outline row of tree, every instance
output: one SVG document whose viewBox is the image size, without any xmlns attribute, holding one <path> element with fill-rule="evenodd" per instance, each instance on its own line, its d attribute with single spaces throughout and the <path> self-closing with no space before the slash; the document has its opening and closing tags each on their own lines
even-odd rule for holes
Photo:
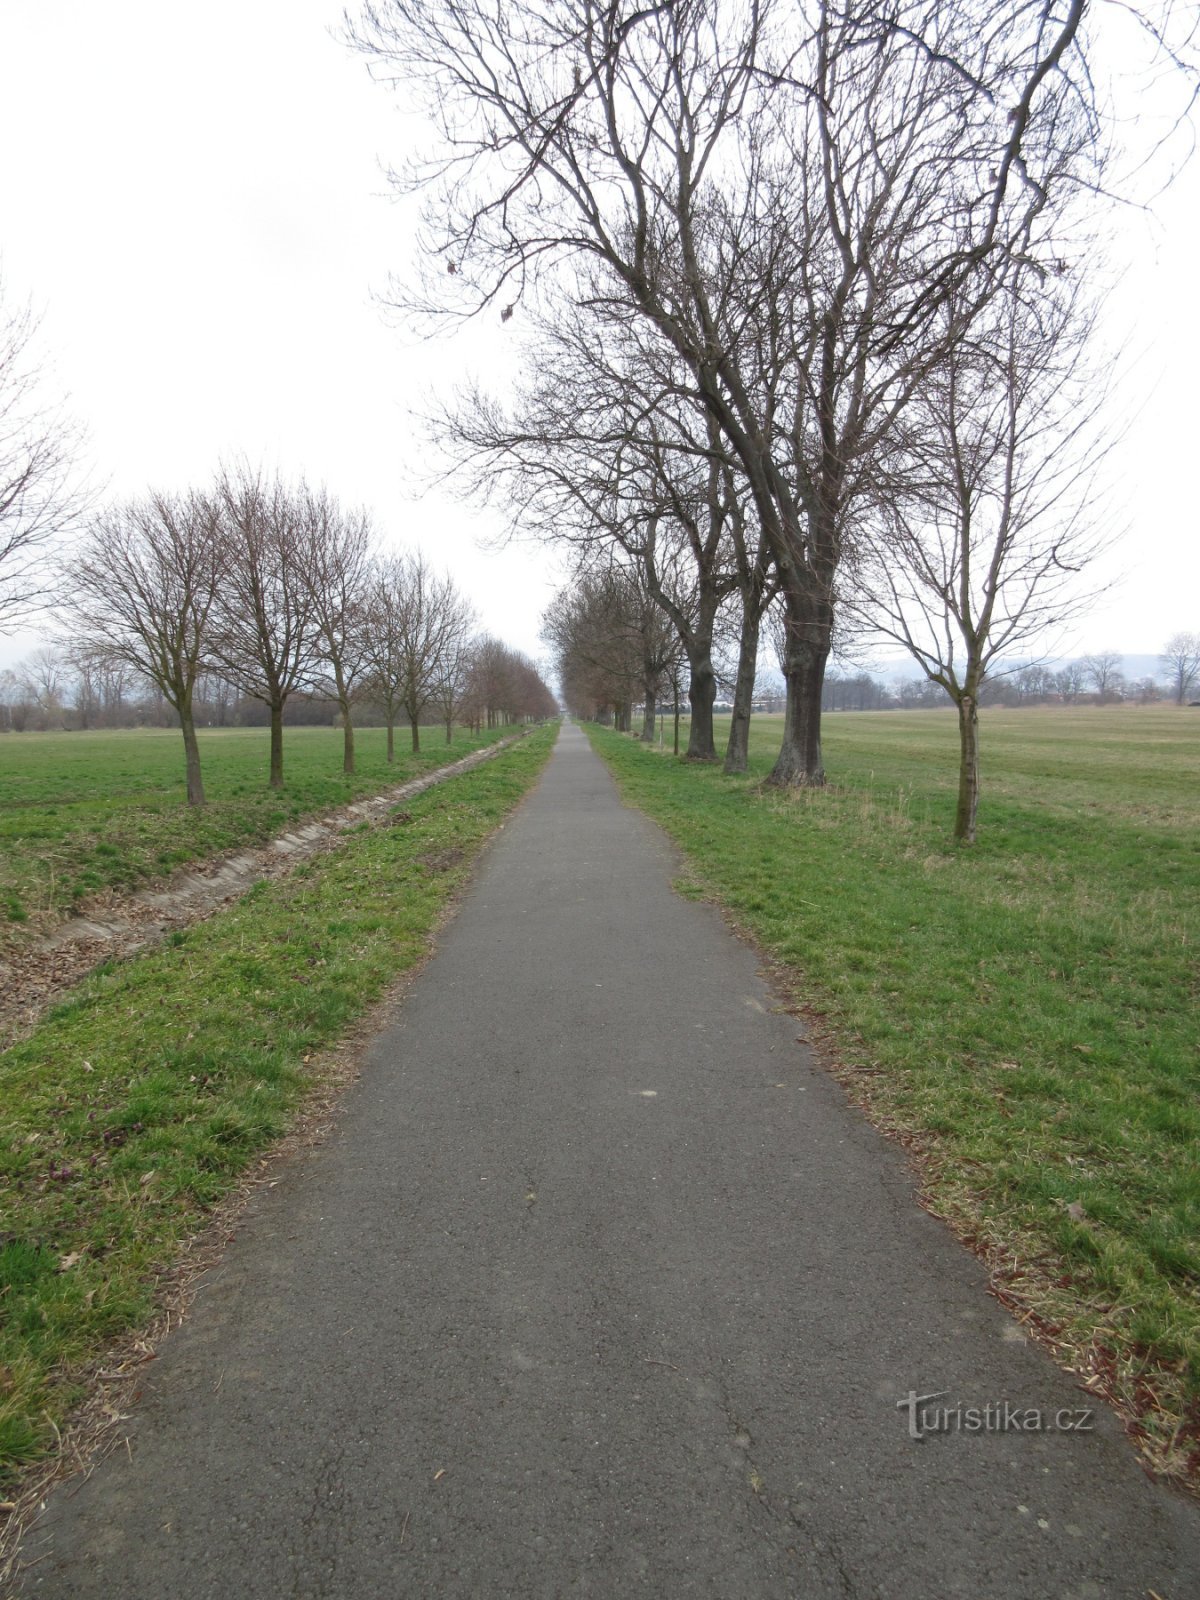
<svg viewBox="0 0 1200 1600">
<path fill-rule="evenodd" d="M 464 317 L 495 306 L 506 323 L 520 307 L 528 333 L 526 375 L 511 401 L 472 389 L 430 420 L 477 492 L 505 503 L 515 528 L 571 549 L 580 577 L 547 618 L 548 637 L 576 640 L 561 662 L 568 696 L 584 695 L 605 627 L 622 658 L 623 708 L 652 705 L 664 675 L 683 672 L 691 708 L 689 756 L 714 759 L 715 637 L 724 609 L 737 607 L 739 636 L 728 768 L 743 769 L 755 665 L 772 606 L 781 618 L 787 716 L 773 782 L 823 782 L 820 723 L 826 668 L 839 629 L 899 642 L 958 707 L 962 747 L 957 837 L 973 839 L 978 791 L 978 703 L 989 670 L 1081 604 L 1078 574 L 1103 539 L 1095 473 L 1107 443 L 1098 417 L 1110 370 L 1093 352 L 1097 248 L 1091 223 L 1112 179 L 1113 129 L 1094 71 L 1099 12 L 1080 1 L 941 0 L 835 5 L 826 0 L 702 0 L 637 8 L 610 0 L 372 0 L 353 35 L 386 77 L 425 97 L 431 145 L 399 179 L 427 195 L 427 274 L 397 300 L 412 312 Z M 1151 12 L 1110 8 L 1104 25 L 1127 28 L 1125 55 L 1143 38 L 1179 66 L 1185 102 L 1195 61 L 1186 22 L 1165 3 Z"/>
<path fill-rule="evenodd" d="M 169 708 L 183 733 L 189 804 L 204 804 L 204 790 L 196 728 L 198 695 L 214 698 L 231 690 L 264 706 L 270 726 L 270 785 L 282 787 L 284 710 L 296 694 L 321 695 L 335 704 L 343 731 L 343 771 L 355 770 L 354 707 L 366 697 L 383 712 L 389 761 L 393 760 L 395 723 L 408 721 L 413 751 L 420 749 L 420 723 L 434 707 L 450 739 L 455 721 L 488 724 L 552 716 L 558 705 L 533 664 L 495 639 L 475 637 L 473 612 L 450 578 L 435 573 L 420 553 L 381 554 L 366 511 L 344 509 L 329 492 L 243 467 L 221 473 L 211 490 L 155 495 L 113 506 L 89 522 L 57 584 L 78 694 L 89 707 L 126 692 L 132 680 Z M 35 693 L 52 697 L 56 692 L 54 653 L 42 651 L 33 662 Z"/>
<path fill-rule="evenodd" d="M 36 320 L 28 306 L 11 306 L 0 281 L 0 634 L 39 611 L 60 613 L 69 644 L 37 651 L 19 672 L 0 674 L 4 725 L 55 724 L 69 691 L 77 725 L 121 725 L 136 704 L 138 721 L 162 722 L 169 711 L 184 733 L 189 802 L 204 802 L 196 720 L 222 721 L 235 700 L 259 702 L 271 727 L 270 783 L 281 786 L 284 710 L 299 696 L 334 701 L 344 730 L 344 769 L 354 771 L 354 706 L 366 697 L 383 713 L 391 761 L 396 721 L 406 718 L 417 750 L 420 724 L 433 707 L 450 735 L 455 720 L 477 724 L 554 715 L 557 703 L 531 662 L 496 639 L 474 636 L 474 616 L 450 578 L 435 573 L 420 554 L 380 554 L 365 510 L 345 510 L 330 493 L 242 467 L 221 473 L 212 488 L 178 495 L 152 494 L 91 515 L 94 496 L 77 472 L 80 430 L 48 387 L 36 354 Z"/>
</svg>

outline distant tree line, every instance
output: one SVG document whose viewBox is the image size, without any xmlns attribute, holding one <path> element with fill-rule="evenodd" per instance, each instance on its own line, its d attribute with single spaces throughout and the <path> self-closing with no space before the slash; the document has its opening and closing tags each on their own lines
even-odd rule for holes
<svg viewBox="0 0 1200 1600">
<path fill-rule="evenodd" d="M 89 660 L 64 643 L 40 646 L 9 668 L 0 668 L 0 733 L 152 728 L 178 729 L 179 719 L 159 690 L 151 683 L 130 671 Z M 215 674 L 203 674 L 197 684 L 194 702 L 197 728 L 269 727 L 269 709 Z M 284 727 L 329 726 L 339 721 L 337 702 L 326 692 L 302 689 L 290 698 L 284 712 Z M 523 655 L 488 635 L 473 635 L 466 648 L 493 651 L 501 660 L 510 661 L 515 674 L 538 670 Z M 354 703 L 354 725 L 359 728 L 386 727 L 386 707 L 371 700 L 369 685 Z M 488 725 L 486 709 L 479 718 L 477 703 L 464 701 L 455 725 L 474 729 Z M 441 730 L 445 724 L 439 707 L 431 704 L 422 711 L 419 722 L 421 730 Z M 517 714 L 502 712 L 493 716 L 492 725 L 522 720 Z M 520 695 L 510 687 L 494 696 L 515 705 Z"/>
<path fill-rule="evenodd" d="M 449 742 L 455 722 L 479 728 L 553 716 L 558 704 L 532 663 L 494 638 L 477 635 L 472 611 L 450 578 L 435 572 L 420 553 L 382 554 L 365 510 L 346 510 L 330 492 L 243 467 L 222 472 L 212 488 L 175 495 L 155 493 L 116 505 L 91 518 L 60 576 L 57 603 L 67 637 L 61 647 L 42 646 L 16 671 L 0 675 L 0 728 L 175 725 L 183 735 L 189 804 L 205 802 L 197 726 L 264 721 L 270 728 L 269 785 L 282 787 L 284 722 L 327 720 L 332 707 L 343 733 L 343 771 L 355 771 L 354 727 L 364 708 L 386 726 L 389 762 L 397 723 L 407 726 L 416 752 L 422 725 L 440 724 Z"/>
<path fill-rule="evenodd" d="M 640 716 L 642 739 L 652 739 L 657 709 L 676 709 L 686 682 L 686 651 L 669 618 L 627 569 L 617 567 L 580 577 L 561 592 L 543 618 L 543 635 L 556 654 L 563 696 L 573 714 L 630 732 Z M 1161 652 L 1161 674 L 1129 679 L 1121 670 L 1123 655 L 1115 650 L 1100 651 L 1055 666 L 996 662 L 978 685 L 980 707 L 1174 702 L 1181 705 L 1200 684 L 1200 633 L 1174 634 Z M 822 712 L 943 708 L 955 701 L 951 690 L 929 675 L 887 678 L 870 668 L 834 665 L 823 675 Z M 736 611 L 718 612 L 713 632 L 714 690 L 713 710 L 747 722 L 752 712 L 782 713 L 786 708 L 786 682 L 771 672 L 746 674 L 736 653 L 740 643 Z M 769 617 L 766 631 L 782 655 L 781 627 Z M 748 683 L 749 699 L 738 698 Z"/>
</svg>

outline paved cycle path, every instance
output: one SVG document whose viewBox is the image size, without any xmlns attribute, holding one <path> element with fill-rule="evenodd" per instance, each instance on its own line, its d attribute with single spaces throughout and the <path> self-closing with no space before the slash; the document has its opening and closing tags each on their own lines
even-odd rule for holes
<svg viewBox="0 0 1200 1600">
<path fill-rule="evenodd" d="M 1089 1402 L 987 1295 L 979 1264 L 915 1204 L 901 1154 L 872 1131 L 810 1060 L 741 946 L 712 909 L 673 894 L 674 853 L 654 825 L 627 809 L 579 730 L 566 726 L 542 782 L 499 837 L 395 1027 L 377 1040 L 331 1138 L 256 1197 L 227 1256 L 150 1372 L 125 1450 L 55 1497 L 27 1549 L 29 1594 L 151 1600 L 504 1596 L 847 1600 L 1146 1597 L 1186 1600 L 1200 1592 L 1200 1512 L 1144 1477 L 1114 1421 L 1100 1411 L 1090 1431 L 1014 1432 L 1013 1421 L 1076 1412 Z M 904 1398 L 939 1392 L 948 1428 L 914 1440 Z"/>
</svg>

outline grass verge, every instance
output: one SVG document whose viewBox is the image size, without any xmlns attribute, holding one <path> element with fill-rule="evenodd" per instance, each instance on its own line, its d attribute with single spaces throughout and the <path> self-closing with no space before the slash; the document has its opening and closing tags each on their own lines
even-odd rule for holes
<svg viewBox="0 0 1200 1600">
<path fill-rule="evenodd" d="M 954 781 L 952 718 L 883 716 L 836 719 L 832 765 L 843 782 L 789 795 L 762 787 L 777 731 L 761 726 L 749 779 L 675 761 L 602 729 L 587 729 L 628 799 L 658 821 L 687 853 L 696 891 L 721 903 L 776 964 L 778 976 L 856 1100 L 916 1154 L 926 1201 L 989 1261 L 998 1293 L 1096 1391 L 1117 1402 L 1156 1469 L 1196 1488 L 1200 1475 L 1200 1132 L 1196 1014 L 1200 868 L 1195 781 L 1182 781 L 1200 724 L 1061 719 L 1026 712 L 989 722 L 991 765 L 979 848 L 957 851 L 948 840 Z"/>
<path fill-rule="evenodd" d="M 134 961 L 97 971 L 29 1037 L 0 1059 L 0 1488 L 51 1447 L 64 1418 L 81 1395 L 85 1374 L 106 1343 L 144 1322 L 175 1252 L 263 1149 L 281 1134 L 309 1087 L 308 1063 L 426 952 L 430 935 L 482 846 L 537 778 L 557 731 L 545 727 L 483 766 L 405 803 L 394 824 L 358 834 L 281 881 L 260 885 L 229 910 Z"/>
</svg>

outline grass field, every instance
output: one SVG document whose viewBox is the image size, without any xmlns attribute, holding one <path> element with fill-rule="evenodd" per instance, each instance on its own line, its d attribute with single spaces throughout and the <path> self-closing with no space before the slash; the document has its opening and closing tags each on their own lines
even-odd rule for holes
<svg viewBox="0 0 1200 1600">
<path fill-rule="evenodd" d="M 484 842 L 533 782 L 549 753 L 556 728 L 535 731 L 494 760 L 404 803 L 397 825 L 352 832 L 338 847 L 275 882 L 261 883 L 234 906 L 137 959 L 100 969 L 23 1041 L 0 1055 L 0 1489 L 50 1446 L 104 1342 L 141 1323 L 179 1247 L 261 1151 L 276 1138 L 313 1083 L 314 1058 L 428 949 L 429 936 Z"/>
<path fill-rule="evenodd" d="M 341 773 L 341 732 L 330 728 L 285 729 L 283 791 L 268 790 L 268 729 L 201 730 L 199 738 L 209 804 L 201 810 L 185 806 L 183 750 L 179 732 L 165 730 L 28 734 L 0 736 L 0 951 L 30 919 L 61 915 L 98 889 L 130 888 L 189 863 L 238 847 L 263 842 L 298 818 L 408 779 L 501 736 L 503 729 L 476 737 L 459 729 L 450 748 L 439 729 L 422 729 L 424 750 L 416 757 L 406 751 L 407 733 L 401 729 L 395 765 L 386 764 L 384 729 L 356 731 L 357 775 L 349 779 Z"/>
<path fill-rule="evenodd" d="M 1001 1294 L 1024 1307 L 1046 1337 L 1144 1422 L 1159 1467 L 1200 1477 L 1200 967 L 1200 712 L 1177 708 L 1054 709 L 983 714 L 980 844 L 968 851 L 950 843 L 956 784 L 954 713 L 854 714 L 826 718 L 827 789 L 786 795 L 760 785 L 777 749 L 778 723 L 761 718 L 753 730 L 750 779 L 676 761 L 603 730 L 588 729 L 630 799 L 662 823 L 688 853 L 691 891 L 719 899 L 771 955 L 797 1005 L 807 1008 L 854 1095 L 916 1151 L 929 1200 L 992 1262 Z"/>
</svg>

